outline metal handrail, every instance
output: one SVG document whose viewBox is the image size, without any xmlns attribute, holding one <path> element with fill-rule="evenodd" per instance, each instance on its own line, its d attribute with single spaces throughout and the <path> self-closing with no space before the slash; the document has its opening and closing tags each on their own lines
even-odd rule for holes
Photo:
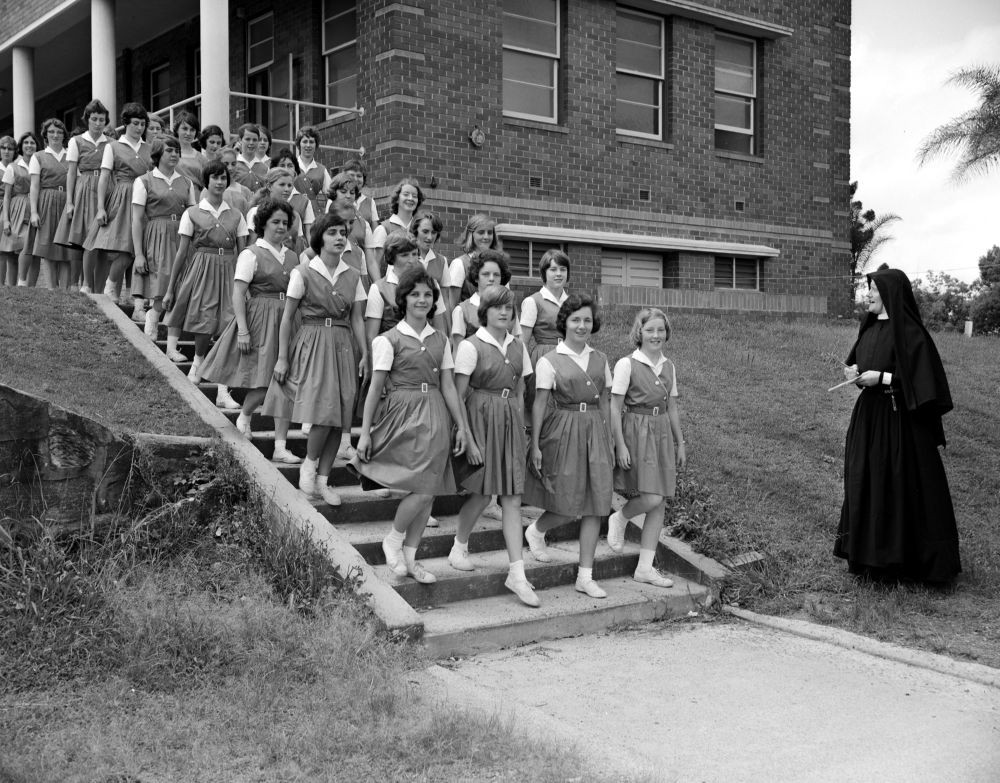
<svg viewBox="0 0 1000 783">
<path fill-rule="evenodd" d="M 363 117 L 365 113 L 364 107 L 343 107 L 293 99 L 259 95 L 240 92 L 230 91 L 230 96 L 286 104 L 294 107 L 294 118 L 293 127 L 296 133 L 301 126 L 300 108 L 305 107 L 323 109 L 329 111 L 355 114 L 359 117 Z M 320 144 L 318 148 L 335 151 L 355 153 L 364 158 L 366 150 L 363 146 L 355 148 Z M 294 147 L 294 142 L 290 140 L 271 138 L 272 147 L 276 142 L 285 144 Z"/>
</svg>

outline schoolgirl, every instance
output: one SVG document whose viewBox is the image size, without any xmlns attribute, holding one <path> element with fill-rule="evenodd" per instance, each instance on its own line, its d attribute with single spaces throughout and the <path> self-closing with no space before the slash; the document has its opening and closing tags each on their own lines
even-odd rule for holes
<svg viewBox="0 0 1000 783">
<path fill-rule="evenodd" d="M 104 132 L 109 120 L 109 111 L 101 101 L 94 99 L 85 106 L 82 116 L 88 130 L 70 139 L 66 155 L 67 173 L 66 193 L 67 197 L 66 205 L 53 241 L 58 244 L 81 250 L 88 231 L 95 220 L 98 208 L 97 190 L 104 150 L 111 140 Z M 85 293 L 103 289 L 104 279 L 97 285 L 95 278 L 98 253 L 92 250 L 83 252 L 82 259 L 83 284 L 79 290 Z M 73 260 L 71 258 L 71 278 L 76 280 Z"/>
<path fill-rule="evenodd" d="M 246 214 L 250 208 L 253 195 L 250 190 L 236 180 L 236 162 L 238 154 L 236 150 L 231 147 L 223 147 L 218 154 L 218 159 L 222 161 L 230 175 L 230 183 L 223 195 L 224 201 L 242 214 Z M 203 191 L 200 197 L 205 197 L 205 192 Z"/>
<path fill-rule="evenodd" d="M 341 172 L 352 174 L 356 179 L 358 196 L 355 205 L 359 216 L 368 223 L 373 232 L 380 222 L 377 206 L 373 198 L 369 195 L 364 193 L 363 190 L 367 182 L 368 170 L 364 163 L 359 159 L 354 158 L 347 161 L 342 165 Z"/>
<path fill-rule="evenodd" d="M 253 438 L 250 426 L 252 415 L 264 400 L 278 356 L 280 325 L 285 306 L 285 295 L 293 272 L 299 259 L 281 243 L 294 217 L 289 203 L 275 199 L 267 199 L 260 204 L 255 216 L 255 233 L 260 237 L 237 257 L 232 298 L 234 316 L 208 354 L 201 368 L 202 378 L 232 388 L 248 389 L 241 412 L 236 421 L 236 428 L 248 438 Z M 303 461 L 286 448 L 289 420 L 285 415 L 274 418 L 275 435 L 273 460 L 296 465 Z M 297 330 L 299 318 L 295 316 L 292 323 L 292 334 Z"/>
<path fill-rule="evenodd" d="M 435 251 L 434 247 L 440 238 L 443 227 L 443 223 L 440 217 L 434 212 L 424 212 L 417 215 L 410 225 L 410 236 L 417 244 L 420 254 L 420 262 L 442 289 L 448 288 L 448 259 Z"/>
<path fill-rule="evenodd" d="M 0 254 L 4 255 L 8 278 L 13 270 L 18 286 L 35 286 L 39 272 L 38 266 L 31 255 L 25 253 L 30 239 L 30 205 L 29 201 L 30 179 L 29 169 L 31 159 L 39 148 L 38 136 L 29 131 L 20 136 L 16 145 L 17 159 L 7 167 L 2 178 L 4 191 L 3 198 L 2 233 L 0 237 Z"/>
<path fill-rule="evenodd" d="M 320 218 L 313 230 L 310 244 L 318 256 L 296 267 L 291 273 L 280 327 L 278 355 L 263 407 L 263 413 L 311 424 L 307 442 L 307 456 L 299 470 L 299 488 L 308 496 L 317 495 L 332 506 L 341 505 L 341 496 L 327 483 L 341 440 L 341 430 L 350 428 L 355 399 L 355 378 L 369 374 L 367 348 L 363 342 L 363 315 L 366 297 L 357 272 L 340 259 L 347 246 L 348 225 L 336 214 L 327 214 Z M 294 317 L 301 314 L 301 326 L 293 336 Z"/>
<path fill-rule="evenodd" d="M 3 276 L 2 283 L 7 286 L 15 286 L 17 279 L 17 253 L 10 253 L 0 250 L 0 272 Z M 11 136 L 7 135 L 0 138 L 0 184 L 8 167 L 13 164 L 17 148 L 17 141 Z M 0 196 L 0 242 L 2 242 L 2 196 Z"/>
<path fill-rule="evenodd" d="M 202 171 L 207 158 L 195 145 L 198 141 L 200 128 L 198 118 L 190 111 L 180 111 L 175 117 L 173 125 L 173 135 L 180 143 L 180 160 L 177 166 L 177 171 L 195 185 L 199 192 L 204 186 Z"/>
<path fill-rule="evenodd" d="M 676 373 L 673 363 L 663 355 L 663 346 L 670 339 L 671 327 L 665 314 L 657 308 L 645 308 L 638 311 L 630 332 L 630 340 L 637 348 L 632 354 L 619 360 L 615 366 L 611 402 L 611 426 L 616 448 L 615 490 L 627 499 L 625 506 L 609 517 L 608 543 L 615 552 L 623 551 L 626 525 L 640 514 L 644 514 L 638 566 L 634 573 L 634 580 L 669 589 L 674 583 L 654 570 L 653 561 L 664 519 L 666 499 L 675 496 L 676 470 L 686 463 L 685 445 L 678 416 Z"/>
<path fill-rule="evenodd" d="M 270 158 L 271 136 L 270 132 L 264 125 L 258 124 L 259 138 L 255 151 L 253 162 L 254 170 L 257 175 L 263 177 L 270 168 Z"/>
<path fill-rule="evenodd" d="M 352 247 L 352 263 L 359 266 L 363 274 L 363 282 L 368 283 L 377 280 L 382 276 L 379 264 L 376 262 L 373 244 L 373 232 L 365 219 L 353 219 L 351 223 L 350 239 Z M 351 173 L 341 172 L 331 179 L 331 184 L 327 192 L 327 210 L 341 210 L 345 215 L 350 214 L 357 218 L 357 181 Z"/>
<path fill-rule="evenodd" d="M 469 298 L 457 305 L 452 312 L 451 323 L 451 337 L 455 350 L 462 340 L 477 332 L 479 320 L 477 315 L 483 293 L 491 287 L 507 285 L 510 281 L 509 258 L 503 251 L 491 250 L 475 253 L 468 270 L 467 280 L 475 285 L 475 293 Z M 520 329 L 516 320 L 509 322 L 509 328 L 513 335 L 520 336 Z"/>
<path fill-rule="evenodd" d="M 326 211 L 327 201 L 327 193 L 331 185 L 331 175 L 327 168 L 316 159 L 320 142 L 318 133 L 315 128 L 308 126 L 300 129 L 296 135 L 295 144 L 299 174 L 295 182 L 295 187 L 310 200 L 315 214 L 321 214 Z"/>
<path fill-rule="evenodd" d="M 263 185 L 256 195 L 253 206 L 249 209 L 246 216 L 248 223 L 253 224 L 256 205 L 267 198 L 276 198 L 283 201 L 289 202 L 294 191 L 294 172 L 284 168 L 273 168 L 268 170 Z M 308 234 L 314 221 L 311 208 L 307 201 L 306 223 L 296 214 L 292 226 L 285 236 L 284 244 L 295 252 L 297 256 L 305 249 L 305 238 Z M 257 239 L 251 231 L 251 243 Z"/>
<path fill-rule="evenodd" d="M 605 355 L 587 345 L 590 336 L 599 330 L 601 321 L 594 300 L 588 295 L 571 294 L 560 307 L 557 318 L 557 329 L 563 338 L 554 350 L 540 358 L 535 368 L 536 395 L 532 410 L 533 430 L 523 502 L 544 509 L 543 515 L 525 530 L 525 536 L 534 557 L 543 563 L 552 560 L 545 547 L 545 532 L 580 517 L 579 568 L 575 589 L 593 598 L 605 598 L 607 594 L 594 580 L 592 571 L 602 517 L 611 510 L 613 459 L 611 437 L 608 426 L 611 374 Z"/>
<path fill-rule="evenodd" d="M 393 193 L 391 201 L 391 215 L 374 229 L 372 237 L 372 244 L 376 261 L 381 269 L 383 250 L 387 236 L 394 232 L 407 233 L 414 215 L 424 201 L 424 196 L 416 179 L 412 178 L 404 178 L 397 186 Z"/>
<path fill-rule="evenodd" d="M 223 194 L 229 183 L 229 173 L 221 161 L 209 161 L 202 170 L 207 184 L 207 196 L 196 205 L 185 210 L 178 227 L 180 239 L 163 300 L 163 309 L 169 312 L 165 320 L 168 328 L 168 358 L 181 362 L 184 356 L 177 351 L 177 342 L 182 331 L 193 332 L 195 339 L 195 356 L 188 377 L 195 384 L 200 382 L 200 368 L 206 356 L 211 338 L 219 333 L 232 317 L 232 296 L 236 257 L 245 248 L 248 232 L 245 217 L 223 201 Z M 225 386 L 219 385 L 217 404 L 233 409 L 240 407 L 232 399 Z"/>
<path fill-rule="evenodd" d="M 523 331 L 523 338 L 529 347 L 532 361 L 535 365 L 540 357 L 556 347 L 559 340 L 559 334 L 556 328 L 556 320 L 559 309 L 568 296 L 565 286 L 570 276 L 570 260 L 566 253 L 556 249 L 550 249 L 543 254 L 539 263 L 539 274 L 542 280 L 542 285 L 539 291 L 524 299 L 521 304 L 520 324 Z"/>
<path fill-rule="evenodd" d="M 46 144 L 45 149 L 33 156 L 29 165 L 30 185 L 29 200 L 34 240 L 30 248 L 26 248 L 25 254 L 30 253 L 36 260 L 43 259 L 48 272 L 49 286 L 53 289 L 59 288 L 68 289 L 71 283 L 69 263 L 72 253 L 69 248 L 54 244 L 54 236 L 66 204 L 67 169 L 65 144 L 67 132 L 63 121 L 53 118 L 43 122 L 41 134 Z"/>
<path fill-rule="evenodd" d="M 237 147 L 238 153 L 235 165 L 235 180 L 253 193 L 257 192 L 263 186 L 267 168 L 259 166 L 255 158 L 260 136 L 260 131 L 257 125 L 247 123 L 240 126 L 237 131 Z"/>
<path fill-rule="evenodd" d="M 178 225 L 186 209 L 196 203 L 195 185 L 178 171 L 182 143 L 170 136 L 163 136 L 153 141 L 150 159 L 154 168 L 134 181 L 132 195 L 132 230 L 135 253 L 132 292 L 135 303 L 133 319 L 137 320 L 142 312 L 145 334 L 152 340 L 156 339 L 159 320 L 163 309 L 162 300 L 170 275 L 170 266 L 176 254 L 179 242 Z M 145 310 L 147 299 L 151 305 Z"/>
<path fill-rule="evenodd" d="M 272 156 L 270 163 L 271 168 L 282 168 L 289 172 L 293 178 L 292 190 L 289 196 L 289 202 L 298 217 L 303 230 L 296 252 L 300 253 L 308 247 L 308 242 L 311 227 L 315 221 L 315 212 L 312 204 L 308 197 L 297 188 L 295 183 L 299 178 L 300 171 L 295 153 L 290 147 L 284 147 Z"/>
<path fill-rule="evenodd" d="M 158 115 L 149 112 L 147 119 L 146 134 L 145 139 L 151 144 L 155 139 L 165 135 L 165 124 L 162 118 Z"/>
<path fill-rule="evenodd" d="M 486 214 L 476 213 L 469 219 L 459 243 L 464 253 L 451 260 L 448 273 L 449 284 L 447 290 L 449 309 L 453 309 L 461 301 L 470 297 L 475 291 L 475 285 L 468 282 L 468 271 L 474 254 L 487 250 L 502 250 L 502 243 L 495 231 L 496 222 Z"/>
<path fill-rule="evenodd" d="M 209 125 L 204 127 L 198 137 L 200 147 L 207 161 L 217 158 L 222 148 L 226 146 L 226 139 L 223 131 L 218 125 Z"/>
<path fill-rule="evenodd" d="M 102 158 L 97 190 L 98 206 L 94 221 L 88 231 L 83 244 L 85 250 L 98 251 L 95 281 L 107 279 L 104 294 L 115 297 L 123 281 L 126 268 L 132 264 L 134 251 L 131 228 L 131 206 L 133 181 L 150 169 L 151 144 L 143 140 L 148 116 L 144 107 L 137 103 L 126 103 L 122 110 L 121 121 L 126 128 L 120 138 L 105 145 Z"/>
<path fill-rule="evenodd" d="M 348 465 L 360 475 L 364 489 L 383 487 L 407 492 L 397 507 L 392 527 L 382 544 L 387 566 L 397 575 L 408 574 L 420 583 L 430 584 L 437 578 L 414 559 L 435 496 L 455 493 L 456 489 L 449 452 L 457 456 L 465 452 L 468 440 L 465 410 L 455 390 L 453 375 L 454 362 L 446 336 L 427 323 L 440 295 L 435 283 L 421 266 L 404 271 L 397 288 L 396 305 L 403 320 L 372 342 L 372 379 L 366 399 L 357 453 Z M 451 445 L 452 420 L 457 426 L 454 449 Z"/>
<path fill-rule="evenodd" d="M 452 567 L 464 571 L 475 570 L 468 553 L 469 538 L 477 521 L 489 505 L 491 496 L 499 497 L 503 533 L 510 563 L 506 586 L 526 605 L 536 607 L 541 604 L 524 573 L 520 497 L 524 489 L 526 444 L 524 432 L 523 381 L 532 371 L 526 348 L 520 340 L 509 333 L 514 316 L 514 294 L 508 289 L 495 285 L 482 293 L 477 313 L 480 326 L 474 335 L 462 341 L 455 355 L 456 388 L 460 398 L 465 399 L 469 434 L 466 456 L 472 470 L 459 484 L 470 493 L 459 513 L 457 532 L 448 560 Z"/>
</svg>

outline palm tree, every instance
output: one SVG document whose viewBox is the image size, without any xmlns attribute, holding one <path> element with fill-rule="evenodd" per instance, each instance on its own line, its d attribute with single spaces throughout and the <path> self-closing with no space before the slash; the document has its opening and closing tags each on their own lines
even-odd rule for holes
<svg viewBox="0 0 1000 783">
<path fill-rule="evenodd" d="M 959 158 L 953 173 L 953 179 L 960 181 L 974 175 L 988 173 L 1000 165 L 1000 66 L 979 66 L 961 70 L 949 78 L 947 83 L 965 87 L 978 94 L 980 102 L 977 107 L 940 126 L 925 139 L 918 152 L 918 158 L 921 165 L 928 160 L 941 154 L 958 152 Z"/>
<path fill-rule="evenodd" d="M 864 210 L 862 202 L 853 198 L 858 186 L 858 181 L 850 183 L 851 205 L 851 228 L 850 233 L 852 257 L 851 268 L 852 280 L 862 275 L 881 246 L 894 238 L 884 230 L 887 225 L 902 218 L 893 213 L 884 213 L 878 216 L 873 209 Z"/>
</svg>

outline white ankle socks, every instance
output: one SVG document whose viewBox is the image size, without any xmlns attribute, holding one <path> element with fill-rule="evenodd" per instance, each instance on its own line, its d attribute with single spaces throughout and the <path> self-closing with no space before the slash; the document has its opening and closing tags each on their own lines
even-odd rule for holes
<svg viewBox="0 0 1000 783">
<path fill-rule="evenodd" d="M 593 581 L 592 571 L 593 571 L 592 567 L 588 568 L 581 567 L 578 568 L 578 575 L 577 580 L 583 583 Z"/>
<path fill-rule="evenodd" d="M 653 562 L 655 550 L 651 549 L 641 549 L 639 554 L 638 569 L 647 570 L 651 570 L 653 567 Z"/>
<path fill-rule="evenodd" d="M 524 560 L 518 560 L 520 561 L 511 562 L 509 566 L 509 575 L 512 580 L 517 581 L 527 580 L 524 569 Z"/>
<path fill-rule="evenodd" d="M 404 546 L 402 548 L 404 559 L 408 569 L 412 570 L 415 563 L 415 559 L 417 548 L 418 547 Z"/>
</svg>

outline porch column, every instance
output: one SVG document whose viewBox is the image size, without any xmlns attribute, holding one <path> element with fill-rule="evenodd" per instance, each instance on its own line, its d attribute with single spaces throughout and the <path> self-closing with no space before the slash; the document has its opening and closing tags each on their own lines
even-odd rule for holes
<svg viewBox="0 0 1000 783">
<path fill-rule="evenodd" d="M 115 28 L 115 0 L 91 0 L 91 7 L 92 97 L 101 100 L 108 108 L 110 113 L 109 126 L 113 128 L 118 124 L 116 63 L 117 50 Z"/>
<path fill-rule="evenodd" d="M 40 132 L 35 124 L 34 52 L 34 48 L 25 46 L 14 46 L 12 50 L 12 94 L 13 130 L 15 137 L 27 131 Z"/>
<path fill-rule="evenodd" d="M 202 127 L 210 123 L 221 127 L 228 140 L 230 124 L 229 43 L 229 0 L 200 0 L 200 65 L 202 102 L 200 119 Z"/>
</svg>

